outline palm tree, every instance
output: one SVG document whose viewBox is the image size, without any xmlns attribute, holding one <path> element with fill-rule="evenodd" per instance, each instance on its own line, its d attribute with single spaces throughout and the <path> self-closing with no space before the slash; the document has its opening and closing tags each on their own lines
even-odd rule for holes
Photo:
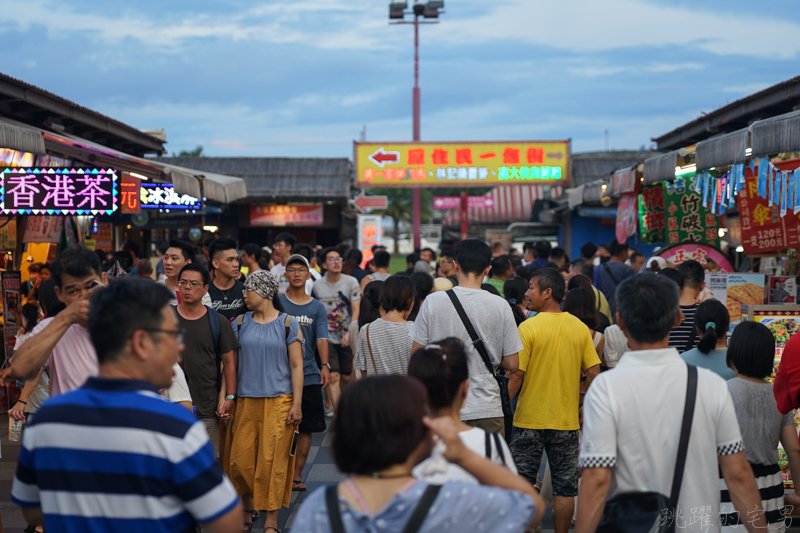
<svg viewBox="0 0 800 533">
<path fill-rule="evenodd" d="M 388 207 L 381 214 L 390 217 L 393 219 L 394 256 L 399 254 L 399 226 L 400 222 L 405 222 L 410 224 L 412 220 L 412 188 L 389 188 L 385 193 L 388 198 Z M 421 192 L 421 218 L 423 222 L 432 220 L 432 202 L 433 197 L 431 189 L 423 189 Z"/>
</svg>

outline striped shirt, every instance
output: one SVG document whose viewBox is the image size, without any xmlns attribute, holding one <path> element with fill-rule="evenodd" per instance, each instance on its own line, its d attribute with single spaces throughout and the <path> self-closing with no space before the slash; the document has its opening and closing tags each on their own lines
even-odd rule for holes
<svg viewBox="0 0 800 533">
<path fill-rule="evenodd" d="M 695 326 L 695 315 L 699 304 L 693 304 L 687 306 L 681 305 L 680 308 L 683 314 L 684 318 L 683 322 L 678 326 L 671 330 L 669 338 L 669 348 L 675 348 L 681 353 L 685 352 L 690 339 L 692 331 Z M 695 338 L 690 349 L 697 346 L 701 335 L 695 334 Z"/>
<path fill-rule="evenodd" d="M 376 367 L 378 375 L 393 374 L 407 374 L 413 341 L 409 334 L 414 323 L 404 322 L 400 323 L 387 321 L 381 318 L 360 328 L 354 365 L 357 370 L 365 370 L 368 375 L 376 375 Z M 369 326 L 369 345 L 367 341 L 367 326 Z M 373 350 L 370 355 L 370 346 Z"/>
<path fill-rule="evenodd" d="M 238 497 L 230 482 L 223 475 L 216 461 L 203 423 L 198 421 L 184 407 L 168 403 L 149 383 L 137 380 L 90 378 L 83 387 L 48 400 L 30 419 L 25 432 L 12 491 L 12 501 L 22 507 L 41 507 L 48 533 L 73 531 L 92 532 L 173 532 L 194 531 L 194 522 L 207 523 L 224 515 L 237 505 Z"/>
</svg>

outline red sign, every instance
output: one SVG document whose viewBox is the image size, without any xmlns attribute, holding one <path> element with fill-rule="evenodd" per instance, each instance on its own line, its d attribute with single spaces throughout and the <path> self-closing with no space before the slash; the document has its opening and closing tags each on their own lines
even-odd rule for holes
<svg viewBox="0 0 800 533">
<path fill-rule="evenodd" d="M 747 254 L 762 254 L 800 246 L 800 216 L 789 213 L 784 217 L 780 217 L 780 208 L 777 204 L 770 207 L 767 200 L 761 197 L 757 191 L 757 178 L 747 167 L 745 185 L 737 195 L 737 205 L 740 219 L 742 244 Z"/>
<path fill-rule="evenodd" d="M 318 226 L 323 224 L 324 218 L 322 205 L 251 205 L 250 222 L 252 226 L 286 226 L 290 225 L 305 226 Z"/>
<path fill-rule="evenodd" d="M 363 191 L 354 201 L 355 206 L 361 211 L 363 212 L 367 209 L 386 209 L 388 206 L 388 197 L 379 195 L 371 196 L 366 196 Z"/>
<path fill-rule="evenodd" d="M 124 173 L 120 184 L 120 205 L 122 214 L 139 214 L 141 210 L 140 190 L 141 180 L 125 174 Z"/>
<path fill-rule="evenodd" d="M 113 250 L 113 228 L 112 223 L 97 223 L 97 232 L 92 235 L 92 237 L 95 241 L 95 250 L 101 250 L 111 253 Z"/>
<path fill-rule="evenodd" d="M 461 197 L 434 197 L 434 208 L 442 210 L 457 209 L 461 208 Z M 468 209 L 477 209 L 494 208 L 494 198 L 490 196 L 468 196 Z"/>
</svg>

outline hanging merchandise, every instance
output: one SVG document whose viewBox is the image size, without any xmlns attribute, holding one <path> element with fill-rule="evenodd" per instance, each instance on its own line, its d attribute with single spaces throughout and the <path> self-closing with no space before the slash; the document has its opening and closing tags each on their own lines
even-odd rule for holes
<svg viewBox="0 0 800 533">
<path fill-rule="evenodd" d="M 780 216 L 782 217 L 786 216 L 787 212 L 788 193 L 787 188 L 787 173 L 782 171 L 779 172 L 780 180 Z"/>
<path fill-rule="evenodd" d="M 766 157 L 759 158 L 757 185 L 757 192 L 762 198 L 767 199 L 767 192 L 768 172 L 770 164 Z"/>
</svg>

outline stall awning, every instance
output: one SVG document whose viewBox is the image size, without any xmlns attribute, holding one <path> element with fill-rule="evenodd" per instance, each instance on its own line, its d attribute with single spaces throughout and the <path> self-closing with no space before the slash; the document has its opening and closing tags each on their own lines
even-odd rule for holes
<svg viewBox="0 0 800 533">
<path fill-rule="evenodd" d="M 580 186 L 573 188 L 567 190 L 568 198 L 568 205 L 571 210 L 583 203 L 583 197 L 584 193 L 585 185 L 580 185 Z"/>
<path fill-rule="evenodd" d="M 469 223 L 482 224 L 522 222 L 530 221 L 533 213 L 533 204 L 535 200 L 546 199 L 545 186 L 539 185 L 521 185 L 517 186 L 498 186 L 486 195 L 494 199 L 494 208 L 467 209 Z M 454 226 L 460 223 L 460 211 L 456 210 L 448 214 L 444 219 L 444 226 Z M 563 193 L 563 187 L 553 187 L 553 194 L 557 197 Z"/>
<path fill-rule="evenodd" d="M 46 155 L 44 140 L 42 134 L 39 130 L 26 126 L 13 124 L 7 120 L 0 119 L 0 148 L 7 148 L 19 151 L 42 155 Z"/>
<path fill-rule="evenodd" d="M 800 110 L 755 122 L 750 126 L 752 155 L 754 157 L 766 156 L 780 153 L 800 151 Z"/>
<path fill-rule="evenodd" d="M 600 203 L 605 191 L 604 187 L 608 188 L 605 180 L 597 180 L 593 182 L 585 185 L 583 196 L 583 201 L 586 203 Z"/>
<path fill-rule="evenodd" d="M 625 193 L 631 193 L 635 192 L 637 175 L 637 169 L 638 165 L 634 165 L 623 169 L 615 170 L 611 178 L 611 195 L 617 197 Z"/>
<path fill-rule="evenodd" d="M 195 169 L 194 173 L 202 178 L 205 196 L 210 199 L 214 199 L 219 202 L 228 204 L 247 197 L 247 189 L 245 181 L 240 178 L 203 171 L 196 171 Z"/>
<path fill-rule="evenodd" d="M 643 170 L 644 183 L 647 184 L 663 181 L 673 181 L 675 176 L 675 170 L 677 166 L 678 156 L 678 150 L 662 155 L 650 158 L 644 161 L 644 172 Z"/>
<path fill-rule="evenodd" d="M 168 166 L 164 165 L 163 168 L 164 172 L 170 176 L 173 185 L 176 191 L 182 194 L 186 194 L 195 198 L 203 198 L 199 180 L 192 175 L 175 167 Z"/>
<path fill-rule="evenodd" d="M 697 170 L 706 170 L 712 168 L 744 163 L 746 159 L 745 153 L 747 148 L 749 129 L 743 129 L 735 132 L 715 137 L 698 143 L 696 147 L 696 164 Z"/>
</svg>

